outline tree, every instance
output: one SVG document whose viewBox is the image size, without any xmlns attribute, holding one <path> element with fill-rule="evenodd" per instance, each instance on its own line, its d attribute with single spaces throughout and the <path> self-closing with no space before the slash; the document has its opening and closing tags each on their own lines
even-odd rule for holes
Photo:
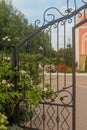
<svg viewBox="0 0 87 130">
<path fill-rule="evenodd" d="M 3 50 L 1 49 L 6 48 L 7 50 L 6 46 L 8 46 L 8 50 L 9 50 L 10 45 L 13 44 L 18 44 L 20 42 L 32 32 L 35 30 L 35 26 L 34 26 L 31 24 L 29 24 L 27 18 L 25 18 L 24 13 L 23 15 L 21 11 L 19 11 L 12 6 L 12 2 L 11 0 L 5 1 L 7 0 L 1 0 L 0 3 L 0 50 Z M 50 51 L 51 49 L 53 54 L 53 50 L 51 46 L 50 45 L 50 41 L 49 37 L 48 32 L 44 31 L 44 32 L 42 31 L 36 35 L 30 40 L 25 43 L 20 49 L 23 54 L 23 52 L 37 54 L 40 46 L 42 46 L 44 51 L 44 55 L 48 57 L 49 57 Z M 9 37 L 11 40 L 9 45 L 9 43 L 8 39 L 5 37 Z"/>
<path fill-rule="evenodd" d="M 35 54 L 40 53 L 39 50 L 40 47 L 44 48 L 43 49 L 43 55 L 47 57 L 49 57 L 50 51 L 54 52 L 53 51 L 53 50 L 50 46 L 50 42 L 48 33 L 46 32 L 41 32 L 39 33 L 33 37 L 32 36 L 31 40 L 27 41 L 23 48 L 24 48 L 27 53 L 30 53 Z M 34 32 L 35 29 L 32 25 L 31 27 Z"/>
<path fill-rule="evenodd" d="M 72 48 L 70 43 L 69 41 L 66 48 L 60 48 L 57 53 L 57 54 L 59 58 L 60 59 L 62 59 L 62 63 L 61 60 L 59 60 L 59 64 L 62 64 L 60 63 L 65 64 L 71 67 L 72 67 Z"/>
<path fill-rule="evenodd" d="M 71 67 L 72 67 L 72 49 L 71 44 L 68 44 L 66 49 L 65 50 L 65 64 Z"/>
<path fill-rule="evenodd" d="M 64 58 L 64 49 L 62 48 L 60 48 L 57 52 L 58 57 Z"/>
<path fill-rule="evenodd" d="M 0 45 L 0 49 L 2 49 L 5 45 L 7 41 L 3 41 L 2 39 L 6 36 L 7 36 L 11 39 L 11 43 L 13 44 L 17 44 L 27 33 L 29 30 L 28 21 L 25 17 L 24 14 L 23 14 L 19 11 L 18 10 L 13 8 L 12 3 L 11 1 L 7 1 L 7 3 L 5 0 L 1 0 L 3 1 L 0 1 L 0 34 L 1 32 L 0 38 L 0 42 L 1 40 Z"/>
</svg>

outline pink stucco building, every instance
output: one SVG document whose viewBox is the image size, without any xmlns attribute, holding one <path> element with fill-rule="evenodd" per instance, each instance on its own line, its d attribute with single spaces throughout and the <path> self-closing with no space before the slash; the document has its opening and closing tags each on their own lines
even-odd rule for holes
<svg viewBox="0 0 87 130">
<path fill-rule="evenodd" d="M 76 29 L 76 61 L 78 64 L 78 69 L 83 70 L 84 70 L 85 65 L 85 61 L 87 53 L 87 23 L 84 24 L 80 26 L 80 27 Z M 79 22 L 83 20 L 83 16 L 82 18 L 81 18 L 76 22 Z M 84 17 L 87 18 L 87 15 Z"/>
</svg>

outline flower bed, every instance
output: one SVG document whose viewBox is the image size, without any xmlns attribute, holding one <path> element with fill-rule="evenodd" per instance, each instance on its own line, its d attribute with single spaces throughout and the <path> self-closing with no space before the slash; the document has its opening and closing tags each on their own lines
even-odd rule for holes
<svg viewBox="0 0 87 130">
<path fill-rule="evenodd" d="M 63 64 L 64 65 L 59 65 L 57 66 L 57 70 L 60 72 L 64 72 L 68 73 L 72 72 L 72 68 Z"/>
</svg>

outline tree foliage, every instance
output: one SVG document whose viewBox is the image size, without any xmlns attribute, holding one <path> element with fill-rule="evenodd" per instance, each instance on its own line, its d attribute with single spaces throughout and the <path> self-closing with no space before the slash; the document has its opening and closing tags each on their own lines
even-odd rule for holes
<svg viewBox="0 0 87 130">
<path fill-rule="evenodd" d="M 6 1 L 8 0 L 1 0 L 0 3 L 0 49 L 6 48 L 6 45 L 9 46 L 8 49 L 12 43 L 13 44 L 18 44 L 20 42 L 32 32 L 35 30 L 35 26 L 32 26 L 34 25 L 28 23 L 28 20 L 23 13 L 12 6 L 12 1 L 10 0 Z M 26 53 L 30 53 L 31 52 L 35 54 L 38 53 L 39 47 L 42 46 L 44 50 L 44 53 L 47 57 L 49 54 L 50 49 L 53 49 L 50 46 L 50 42 L 48 33 L 46 32 L 41 32 L 37 34 L 38 35 L 34 37 L 30 40 L 25 43 L 21 50 L 26 52 Z M 4 37 L 7 37 L 11 39 L 9 43 L 9 40 Z"/>
<path fill-rule="evenodd" d="M 22 13 L 16 9 L 13 8 L 11 1 L 5 2 L 7 1 L 4 0 L 0 1 L 0 34 L 1 32 L 0 39 L 1 42 L 0 43 L 0 47 L 1 49 L 4 45 L 4 43 L 7 44 L 5 43 L 9 41 L 3 41 L 2 39 L 6 36 L 7 36 L 11 39 L 11 43 L 14 44 L 18 43 L 26 34 L 28 32 L 25 30 L 28 30 L 28 21 Z"/>
<path fill-rule="evenodd" d="M 67 47 L 65 48 L 60 48 L 57 53 L 57 54 L 59 58 L 59 64 L 64 64 L 69 66 L 72 67 L 72 49 L 71 44 L 67 44 Z"/>
<path fill-rule="evenodd" d="M 72 49 L 71 44 L 68 44 L 66 49 L 65 52 L 65 61 L 66 65 L 70 66 L 71 68 L 72 66 Z"/>
</svg>

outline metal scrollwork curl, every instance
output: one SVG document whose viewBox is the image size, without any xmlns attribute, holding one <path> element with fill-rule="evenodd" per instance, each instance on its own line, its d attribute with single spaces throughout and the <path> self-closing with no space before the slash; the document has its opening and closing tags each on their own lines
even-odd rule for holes
<svg viewBox="0 0 87 130">
<path fill-rule="evenodd" d="M 59 23 L 63 26 L 65 23 L 65 21 L 62 21 Z"/>
<path fill-rule="evenodd" d="M 87 4 L 87 0 L 82 0 L 83 3 Z"/>
<path fill-rule="evenodd" d="M 82 13 L 79 12 L 78 17 L 79 18 L 83 17 L 82 16 Z"/>
<path fill-rule="evenodd" d="M 61 103 L 64 105 L 70 105 L 72 102 L 72 95 L 70 91 L 66 90 L 63 90 L 58 94 L 61 95 L 60 98 Z"/>
<path fill-rule="evenodd" d="M 69 9 L 65 10 L 65 13 L 69 13 L 68 14 L 72 13 L 73 9 L 71 8 L 67 8 Z"/>
<path fill-rule="evenodd" d="M 72 23 L 72 19 L 70 19 L 72 18 L 68 19 L 68 23 Z"/>
<path fill-rule="evenodd" d="M 38 27 L 39 27 L 41 23 L 42 22 L 38 19 L 37 19 L 34 24 L 36 29 Z"/>
<path fill-rule="evenodd" d="M 47 23 L 52 21 L 56 19 L 56 15 L 58 15 L 58 14 L 62 16 L 65 16 L 59 11 L 60 10 L 55 7 L 51 7 L 46 10 L 45 11 L 43 15 L 44 23 L 47 22 Z M 51 12 L 53 13 L 48 13 Z M 55 13 L 55 11 L 56 11 L 56 12 Z"/>
<path fill-rule="evenodd" d="M 53 26 L 54 30 L 55 28 L 56 30 L 57 26 L 56 22 Z"/>
<path fill-rule="evenodd" d="M 54 101 L 58 98 L 61 102 L 60 105 L 62 103 L 64 105 L 68 105 L 72 104 L 72 94 L 68 89 L 72 87 L 73 86 L 68 86 L 70 87 L 63 88 L 63 89 L 56 92 L 54 93 L 56 94 L 54 94 L 48 99 L 43 98 L 43 101 L 48 102 L 56 102 Z"/>
</svg>

